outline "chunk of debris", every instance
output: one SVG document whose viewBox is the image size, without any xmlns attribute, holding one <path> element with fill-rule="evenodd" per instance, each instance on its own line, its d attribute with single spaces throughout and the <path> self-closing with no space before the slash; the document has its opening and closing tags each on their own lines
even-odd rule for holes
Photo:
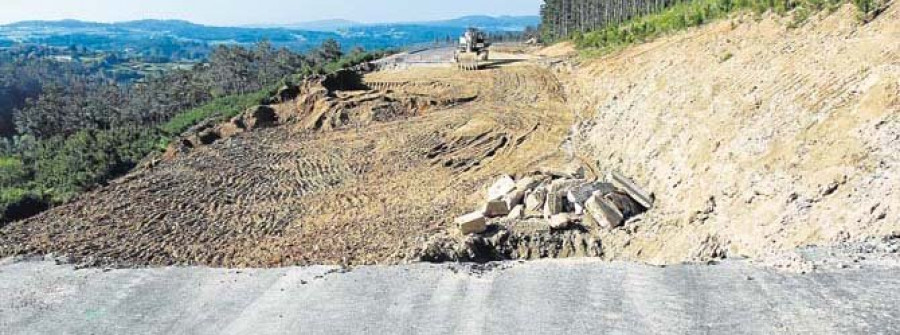
<svg viewBox="0 0 900 335">
<path fill-rule="evenodd" d="M 485 217 L 482 212 L 474 212 L 462 216 L 455 219 L 455 223 L 458 227 L 462 235 L 483 233 L 487 228 L 487 221 Z"/>
<path fill-rule="evenodd" d="M 521 219 L 525 217 L 525 206 L 520 204 L 516 206 L 512 209 L 507 217 L 509 219 Z"/>
<path fill-rule="evenodd" d="M 625 219 L 623 215 L 619 210 L 614 203 L 605 198 L 602 192 L 596 191 L 585 203 L 585 222 L 589 224 L 594 224 L 607 229 L 612 229 L 620 226 L 624 223 Z"/>
<path fill-rule="evenodd" d="M 549 218 L 554 215 L 568 211 L 567 210 L 567 202 L 566 195 L 570 189 L 585 182 L 584 180 L 576 179 L 561 179 L 555 180 L 549 186 L 544 206 L 544 212 L 545 218 Z"/>
<path fill-rule="evenodd" d="M 638 203 L 628 194 L 618 190 L 605 195 L 604 197 L 616 207 L 623 216 L 626 221 L 631 218 L 645 212 L 646 210 L 642 205 Z"/>
<path fill-rule="evenodd" d="M 566 229 L 570 227 L 574 220 L 574 216 L 568 213 L 562 213 L 554 215 L 549 218 L 549 224 L 551 228 L 557 230 L 561 230 Z"/>
<path fill-rule="evenodd" d="M 481 211 L 484 217 L 491 218 L 509 215 L 510 210 L 505 200 L 492 200 L 485 203 Z"/>
<path fill-rule="evenodd" d="M 521 189 L 517 188 L 505 196 L 504 195 L 503 200 L 506 204 L 508 208 L 513 208 L 523 202 L 525 196 L 526 190 Z"/>
<path fill-rule="evenodd" d="M 607 180 L 617 187 L 625 191 L 632 198 L 648 210 L 651 209 L 654 201 L 653 195 L 648 193 L 637 185 L 634 181 L 617 172 L 613 171 L 607 175 Z"/>
<path fill-rule="evenodd" d="M 542 210 L 546 199 L 547 191 L 544 187 L 537 187 L 530 193 L 525 197 L 525 208 L 527 211 L 538 212 Z"/>
<path fill-rule="evenodd" d="M 488 201 L 500 199 L 514 190 L 516 186 L 516 182 L 511 177 L 507 175 L 503 175 L 489 188 L 488 193 L 487 199 Z"/>
<path fill-rule="evenodd" d="M 600 182 L 592 182 L 575 186 L 567 192 L 566 198 L 574 207 L 575 214 L 583 214 L 584 208 L 584 204 L 593 193 L 599 191 L 605 195 L 615 191 L 615 188 L 612 184 Z"/>
</svg>

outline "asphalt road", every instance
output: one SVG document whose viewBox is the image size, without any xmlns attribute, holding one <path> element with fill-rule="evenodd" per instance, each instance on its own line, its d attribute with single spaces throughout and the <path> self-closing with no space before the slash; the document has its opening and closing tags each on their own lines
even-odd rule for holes
<svg viewBox="0 0 900 335">
<path fill-rule="evenodd" d="M 192 268 L 172 268 L 105 271 L 101 269 L 76 270 L 48 262 L 6 262 L 0 264 L 0 334 L 484 334 L 575 334 L 579 333 L 650 334 L 762 334 L 787 333 L 838 334 L 900 333 L 900 267 L 880 266 L 819 272 L 805 275 L 781 273 L 740 262 L 728 262 L 714 266 L 693 265 L 661 268 L 640 265 L 583 260 L 505 263 L 488 270 L 457 265 L 421 265 L 358 268 L 348 272 L 329 267 L 292 268 L 264 270 L 235 270 Z"/>
</svg>

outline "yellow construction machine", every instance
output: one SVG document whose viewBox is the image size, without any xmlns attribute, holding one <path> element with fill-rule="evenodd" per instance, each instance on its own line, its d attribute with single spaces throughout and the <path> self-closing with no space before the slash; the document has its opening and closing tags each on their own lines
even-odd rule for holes
<svg viewBox="0 0 900 335">
<path fill-rule="evenodd" d="M 480 69 L 484 62 L 488 60 L 490 43 L 486 33 L 481 31 L 476 28 L 468 28 L 465 32 L 459 39 L 459 44 L 454 57 L 455 62 L 458 68 L 463 70 L 472 71 Z"/>
</svg>

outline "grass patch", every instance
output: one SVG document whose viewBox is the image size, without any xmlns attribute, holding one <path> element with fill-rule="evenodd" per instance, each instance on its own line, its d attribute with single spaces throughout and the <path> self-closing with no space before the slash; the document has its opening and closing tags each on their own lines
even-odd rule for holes
<svg viewBox="0 0 900 335">
<path fill-rule="evenodd" d="M 271 90 L 261 90 L 256 92 L 239 95 L 234 95 L 217 98 L 199 107 L 177 114 L 168 121 L 159 127 L 164 133 L 173 136 L 179 135 L 198 123 L 208 120 L 224 120 L 235 116 L 247 109 L 260 104 L 264 99 L 268 97 Z"/>
</svg>

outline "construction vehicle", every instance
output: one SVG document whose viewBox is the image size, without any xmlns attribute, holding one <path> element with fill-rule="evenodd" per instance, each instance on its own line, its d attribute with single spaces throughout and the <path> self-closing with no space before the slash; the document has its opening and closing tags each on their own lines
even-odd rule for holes
<svg viewBox="0 0 900 335">
<path fill-rule="evenodd" d="M 455 63 L 459 69 L 472 71 L 480 69 L 481 63 L 488 60 L 490 44 L 487 37 L 487 34 L 475 28 L 468 28 L 459 40 L 459 44 L 454 56 Z"/>
</svg>

